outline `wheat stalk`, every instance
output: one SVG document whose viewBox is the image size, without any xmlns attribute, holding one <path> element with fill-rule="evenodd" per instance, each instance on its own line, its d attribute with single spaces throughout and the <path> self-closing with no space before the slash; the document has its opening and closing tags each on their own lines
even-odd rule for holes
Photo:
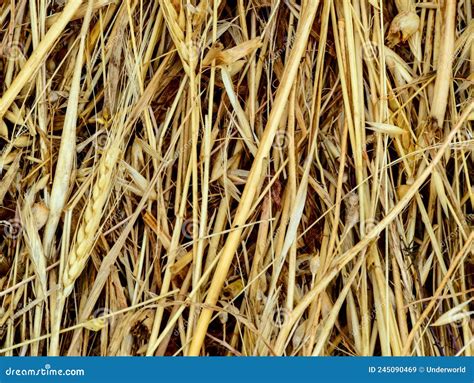
<svg viewBox="0 0 474 383">
<path fill-rule="evenodd" d="M 184 17 L 184 10 L 181 5 L 177 10 L 169 0 L 161 0 L 160 2 L 163 8 L 163 12 L 168 29 L 182 62 L 183 68 L 190 77 L 195 69 L 196 61 L 196 56 L 197 56 L 195 48 L 191 42 L 190 44 L 190 36 L 186 36 Z"/>
<path fill-rule="evenodd" d="M 50 212 L 45 229 L 43 244 L 45 254 L 49 256 L 50 251 L 56 229 L 62 212 L 68 196 L 68 190 L 71 182 L 72 170 L 74 166 L 76 143 L 76 132 L 77 120 L 80 92 L 81 74 L 83 65 L 86 42 L 86 37 L 91 17 L 93 1 L 89 0 L 87 6 L 84 22 L 81 29 L 79 47 L 78 45 L 77 59 L 73 75 L 67 110 L 66 112 L 58 157 L 58 163 L 51 192 L 50 205 Z"/>
<path fill-rule="evenodd" d="M 54 356 L 59 355 L 59 338 L 62 315 L 67 298 L 74 289 L 74 285 L 84 269 L 88 260 L 96 238 L 105 205 L 108 199 L 113 182 L 113 177 L 115 166 L 119 158 L 120 150 L 118 146 L 110 145 L 101 159 L 97 172 L 96 181 L 92 189 L 91 197 L 88 201 L 84 212 L 80 222 L 75 241 L 68 255 L 61 258 L 60 279 L 59 287 L 62 283 L 62 288 L 59 292 L 55 310 L 52 316 L 52 331 L 49 355 Z M 63 242 L 63 252 L 65 251 Z"/>
<path fill-rule="evenodd" d="M 75 282 L 82 272 L 86 265 L 95 241 L 102 217 L 104 207 L 108 198 L 113 182 L 113 174 L 120 152 L 119 147 L 111 147 L 106 153 L 99 166 L 97 178 L 92 190 L 91 197 L 86 206 L 76 237 L 73 247 L 68 256 L 65 266 L 62 278 L 64 296 L 66 297 L 72 292 Z"/>
</svg>

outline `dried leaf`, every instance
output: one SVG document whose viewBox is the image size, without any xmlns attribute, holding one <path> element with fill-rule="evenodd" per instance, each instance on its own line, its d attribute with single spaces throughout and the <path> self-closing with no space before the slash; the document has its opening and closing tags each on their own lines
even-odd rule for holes
<svg viewBox="0 0 474 383">
<path fill-rule="evenodd" d="M 257 38 L 255 39 L 249 40 L 234 47 L 229 49 L 224 50 L 218 49 L 223 46 L 217 46 L 210 50 L 206 56 L 203 61 L 203 65 L 207 66 L 211 64 L 213 60 L 216 60 L 216 65 L 231 65 L 236 62 L 246 57 L 252 53 L 262 45 L 261 40 Z"/>
<path fill-rule="evenodd" d="M 460 304 L 441 315 L 436 322 L 430 326 L 440 326 L 452 323 L 454 322 L 463 321 L 471 316 L 474 312 L 474 311 L 463 311 L 470 303 L 474 298 L 472 298 L 467 301 Z"/>
<path fill-rule="evenodd" d="M 394 125 L 376 122 L 368 122 L 368 124 L 367 129 L 368 129 L 381 133 L 387 134 L 391 136 L 395 136 L 404 134 L 405 130 L 399 127 Z"/>
<path fill-rule="evenodd" d="M 387 39 L 389 43 L 389 46 L 393 47 L 399 43 L 407 41 L 412 35 L 416 33 L 419 27 L 420 21 L 419 16 L 413 11 L 405 11 L 398 14 L 392 21 L 388 34 Z"/>
</svg>

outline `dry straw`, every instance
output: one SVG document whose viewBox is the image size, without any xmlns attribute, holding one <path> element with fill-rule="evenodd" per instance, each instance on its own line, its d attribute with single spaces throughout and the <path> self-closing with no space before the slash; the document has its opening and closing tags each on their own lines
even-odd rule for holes
<svg viewBox="0 0 474 383">
<path fill-rule="evenodd" d="M 260 355 L 322 356 L 327 355 L 458 355 L 473 356 L 474 193 L 473 180 L 474 135 L 472 130 L 474 65 L 472 1 L 356 0 L 285 1 L 277 0 L 71 1 L 5 1 L 0 4 L 0 349 L 1 355 Z"/>
</svg>

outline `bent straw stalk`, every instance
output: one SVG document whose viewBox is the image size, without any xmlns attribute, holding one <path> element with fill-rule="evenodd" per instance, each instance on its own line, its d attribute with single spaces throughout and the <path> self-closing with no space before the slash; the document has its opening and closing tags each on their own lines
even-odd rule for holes
<svg viewBox="0 0 474 383">
<path fill-rule="evenodd" d="M 83 2 L 83 0 L 69 0 L 60 16 L 48 31 L 37 47 L 29 58 L 25 63 L 23 68 L 0 99 L 0 118 L 3 118 L 8 109 L 20 92 L 21 90 L 31 78 L 48 55 L 52 47 L 63 32 L 66 26 L 80 6 Z"/>
</svg>

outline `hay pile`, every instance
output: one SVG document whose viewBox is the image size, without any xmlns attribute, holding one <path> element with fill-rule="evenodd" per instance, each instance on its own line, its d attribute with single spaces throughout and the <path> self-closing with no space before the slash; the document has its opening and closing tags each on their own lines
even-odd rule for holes
<svg viewBox="0 0 474 383">
<path fill-rule="evenodd" d="M 472 0 L 319 0 L 159 0 L 11 0 L 0 4 L 0 224 L 0 352 L 4 355 L 470 355 L 474 352 L 473 328 L 474 234 L 473 135 L 474 27 Z"/>
</svg>

